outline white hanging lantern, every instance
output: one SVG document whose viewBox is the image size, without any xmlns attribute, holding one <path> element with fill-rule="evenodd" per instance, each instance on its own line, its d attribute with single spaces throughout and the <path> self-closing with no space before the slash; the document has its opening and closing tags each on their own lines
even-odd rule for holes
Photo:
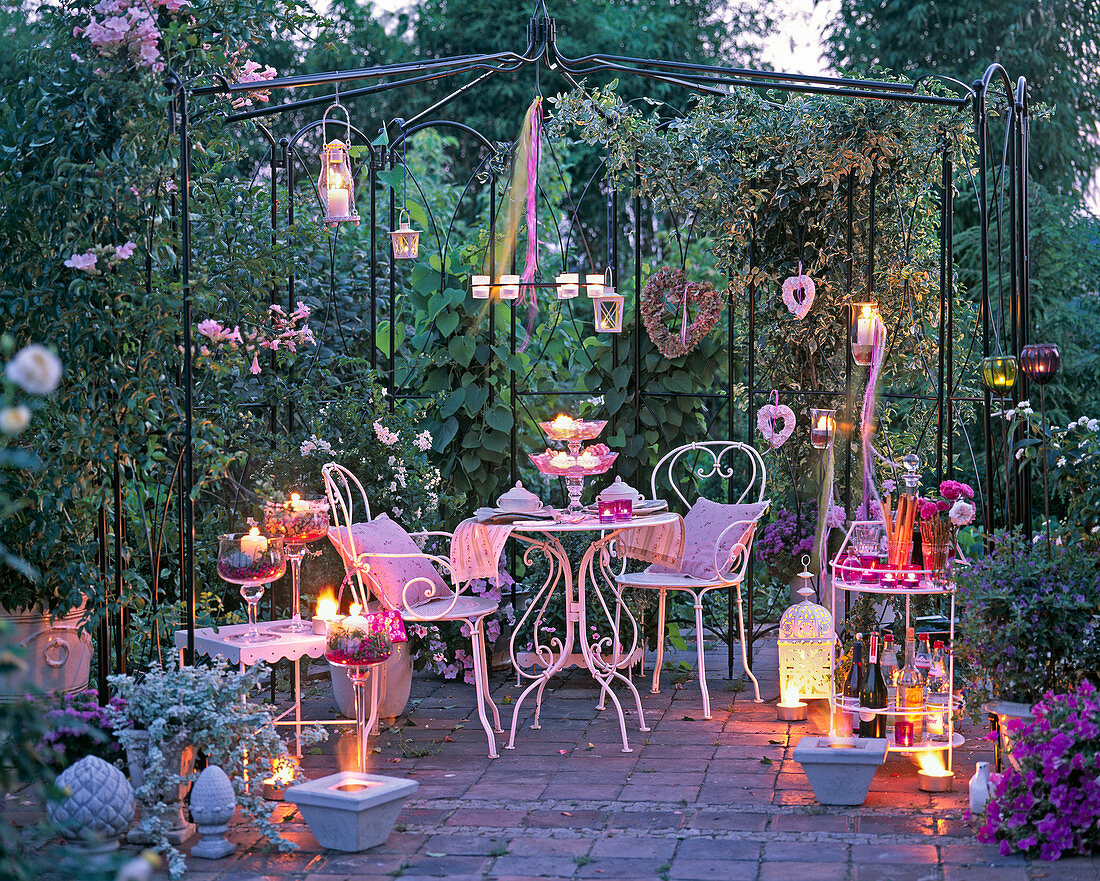
<svg viewBox="0 0 1100 881">
<path fill-rule="evenodd" d="M 576 273 L 563 273 L 558 275 L 556 279 L 557 287 L 557 297 L 562 300 L 576 298 L 579 293 L 579 275 Z"/>
<path fill-rule="evenodd" d="M 806 718 L 805 699 L 825 699 L 831 696 L 833 683 L 832 668 L 832 649 L 835 638 L 832 615 L 826 607 L 810 602 L 809 597 L 815 593 L 810 584 L 813 574 L 808 571 L 809 557 L 803 556 L 803 571 L 798 574 L 804 585 L 797 591 L 803 598 L 802 602 L 788 608 L 781 617 L 778 636 L 780 697 L 779 716 L 783 721 L 797 721 Z"/>
<path fill-rule="evenodd" d="M 500 293 L 499 295 L 501 300 L 515 300 L 519 298 L 520 282 L 520 276 L 513 274 L 500 275 Z"/>
<path fill-rule="evenodd" d="M 625 303 L 625 298 L 616 294 L 613 287 L 604 286 L 604 291 L 601 295 L 592 299 L 595 322 L 595 330 L 599 333 L 621 333 Z"/>
<path fill-rule="evenodd" d="M 418 255 L 418 245 L 420 232 L 411 228 L 409 215 L 406 209 L 402 209 L 399 219 L 398 228 L 390 233 L 394 259 L 415 259 Z"/>
<path fill-rule="evenodd" d="M 490 293 L 491 277 L 487 275 L 475 275 L 471 277 L 471 290 L 473 298 L 478 299 L 489 299 Z"/>
<path fill-rule="evenodd" d="M 322 153 L 320 174 L 318 180 L 318 191 L 324 210 L 323 222 L 330 224 L 345 222 L 359 223 L 360 217 L 355 208 L 354 180 L 350 167 L 347 144 L 339 139 L 326 143 Z"/>
</svg>

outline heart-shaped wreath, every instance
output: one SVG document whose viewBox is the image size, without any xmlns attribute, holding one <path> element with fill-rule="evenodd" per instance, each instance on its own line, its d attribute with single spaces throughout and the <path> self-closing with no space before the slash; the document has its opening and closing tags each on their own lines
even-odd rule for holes
<svg viewBox="0 0 1100 881">
<path fill-rule="evenodd" d="M 797 274 L 785 280 L 782 287 L 782 299 L 789 310 L 799 320 L 803 319 L 808 313 L 814 301 L 816 293 L 816 285 L 810 276 L 802 274 L 802 265 L 799 261 Z"/>
<path fill-rule="evenodd" d="M 764 439 L 775 449 L 782 447 L 791 436 L 796 426 L 796 418 L 794 412 L 787 406 L 776 403 L 763 405 L 758 411 L 757 418 L 757 427 Z M 782 421 L 782 429 L 777 429 L 775 425 L 776 418 Z"/>
<path fill-rule="evenodd" d="M 642 292 L 640 306 L 644 325 L 649 336 L 660 352 L 667 358 L 681 357 L 694 349 L 711 331 L 720 319 L 725 300 L 725 293 L 716 292 L 711 284 L 704 282 L 687 282 L 683 270 L 663 267 L 647 280 Z M 666 322 L 670 313 L 680 319 L 680 332 L 672 331 Z M 693 310 L 694 318 L 688 320 Z"/>
</svg>

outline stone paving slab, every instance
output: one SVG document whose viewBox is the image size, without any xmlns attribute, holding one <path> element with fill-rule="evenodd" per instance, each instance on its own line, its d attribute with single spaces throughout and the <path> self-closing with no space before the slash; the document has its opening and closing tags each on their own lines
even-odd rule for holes
<svg viewBox="0 0 1100 881">
<path fill-rule="evenodd" d="M 1100 858 L 1074 858 L 1048 863 L 1004 855 L 977 841 L 965 814 L 967 782 L 976 761 L 992 758 L 981 727 L 963 726 L 967 742 L 955 754 L 957 792 L 934 795 L 918 792 L 916 766 L 906 758 L 892 755 L 876 775 L 864 807 L 820 807 L 791 752 L 801 737 L 827 727 L 828 710 L 815 705 L 806 724 L 777 723 L 775 644 L 758 655 L 757 669 L 766 703 L 754 704 L 751 691 L 725 690 L 722 679 L 711 677 L 713 719 L 703 721 L 696 682 L 675 687 L 670 673 L 662 678 L 662 694 L 649 695 L 648 680 L 637 680 L 650 733 L 639 732 L 633 716 L 627 718 L 632 753 L 622 753 L 614 710 L 597 711 L 598 688 L 576 671 L 547 687 L 540 731 L 531 730 L 534 702 L 524 703 L 514 749 L 491 761 L 473 705 L 473 688 L 464 684 L 417 678 L 407 717 L 372 740 L 371 772 L 418 780 L 422 788 L 405 806 L 388 841 L 363 854 L 342 854 L 321 849 L 293 805 L 282 804 L 275 813 L 281 830 L 301 847 L 289 856 L 264 850 L 251 829 L 236 822 L 230 836 L 242 845 L 237 854 L 219 861 L 190 860 L 190 878 L 199 881 L 378 881 L 382 879 L 472 881 L 615 879 L 619 881 L 1018 881 L 1100 881 Z M 311 778 L 334 772 L 354 755 L 352 731 L 338 729 L 330 741 L 303 758 L 303 769 Z M 512 677 L 496 673 L 491 686 L 507 731 L 518 690 Z M 331 714 L 327 683 L 309 698 L 309 714 Z"/>
</svg>

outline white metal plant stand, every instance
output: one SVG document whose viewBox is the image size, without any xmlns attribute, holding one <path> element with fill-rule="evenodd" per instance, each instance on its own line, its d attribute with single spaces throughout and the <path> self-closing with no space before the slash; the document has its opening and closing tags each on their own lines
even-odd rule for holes
<svg viewBox="0 0 1100 881">
<path fill-rule="evenodd" d="M 637 621 L 623 601 L 610 564 L 610 546 L 624 530 L 674 524 L 679 515 L 664 513 L 608 524 L 591 515 L 576 522 L 519 521 L 513 524 L 513 536 L 530 545 L 523 558 L 529 563 L 534 552 L 541 552 L 549 563 L 549 574 L 532 598 L 513 631 L 510 643 L 511 658 L 520 676 L 531 680 L 516 701 L 507 749 L 513 749 L 520 710 L 526 698 L 535 690 L 536 708 L 532 729 L 539 729 L 543 692 L 551 678 L 574 662 L 579 647 L 582 662 L 601 688 L 600 709 L 609 697 L 618 715 L 624 752 L 631 752 L 622 704 L 612 688 L 616 679 L 625 685 L 635 700 L 640 730 L 648 732 L 638 690 L 623 672 L 636 658 L 640 642 Z M 599 532 L 581 558 L 575 577 L 567 554 L 558 537 L 564 533 Z M 543 639 L 542 623 L 548 606 L 560 590 L 566 607 L 565 634 Z M 529 670 L 521 666 L 516 640 L 532 627 L 532 651 L 538 669 Z M 589 601 L 606 634 L 593 643 L 589 626 Z M 623 615 L 629 623 L 630 644 L 618 640 Z M 606 592 L 613 598 L 613 611 Z"/>
</svg>

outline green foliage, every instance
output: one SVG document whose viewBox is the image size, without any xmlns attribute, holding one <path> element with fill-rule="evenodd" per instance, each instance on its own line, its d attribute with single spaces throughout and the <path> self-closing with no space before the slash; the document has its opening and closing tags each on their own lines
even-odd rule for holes
<svg viewBox="0 0 1100 881">
<path fill-rule="evenodd" d="M 929 74 L 952 77 L 969 84 L 981 78 L 989 64 L 997 61 L 1006 69 L 1013 91 L 1018 77 L 1026 78 L 1031 102 L 1056 108 L 1056 113 L 1033 132 L 1030 156 L 1031 170 L 1037 181 L 1068 193 L 1087 187 L 1100 158 L 1100 146 L 1090 137 L 1100 116 L 1100 99 L 1090 83 L 1100 60 L 1100 3 L 1069 0 L 968 0 L 947 4 L 925 0 L 907 0 L 886 4 L 873 0 L 842 0 L 827 38 L 827 53 L 838 68 L 867 74 L 876 66 L 911 78 Z M 1004 93 L 999 78 L 990 87 Z"/>
</svg>

